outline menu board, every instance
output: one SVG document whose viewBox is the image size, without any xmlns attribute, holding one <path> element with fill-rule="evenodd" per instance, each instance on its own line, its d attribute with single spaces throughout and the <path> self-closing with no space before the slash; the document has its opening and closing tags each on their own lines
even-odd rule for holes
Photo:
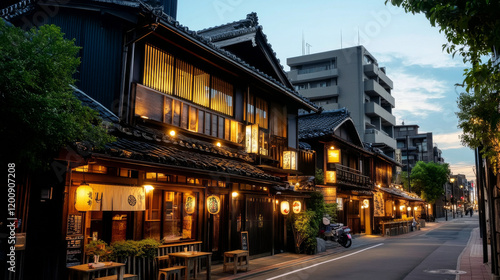
<svg viewBox="0 0 500 280">
<path fill-rule="evenodd" d="M 242 231 L 241 234 L 241 249 L 244 250 L 249 250 L 248 247 L 248 232 L 246 231 Z"/>
<path fill-rule="evenodd" d="M 69 216 L 68 214 L 67 229 L 67 236 L 76 235 L 82 234 L 82 215 L 80 214 L 70 214 Z"/>
</svg>

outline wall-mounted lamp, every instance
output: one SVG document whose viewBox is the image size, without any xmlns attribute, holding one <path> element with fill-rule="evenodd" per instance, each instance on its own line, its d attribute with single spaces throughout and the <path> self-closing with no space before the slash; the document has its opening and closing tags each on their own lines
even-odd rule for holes
<svg viewBox="0 0 500 280">
<path fill-rule="evenodd" d="M 153 190 L 154 190 L 154 187 L 151 185 L 144 185 L 145 192 L 148 193 Z"/>
<path fill-rule="evenodd" d="M 232 197 L 235 198 L 238 196 L 238 192 L 232 192 Z"/>
<path fill-rule="evenodd" d="M 176 134 L 175 130 L 170 130 L 169 133 L 170 136 L 174 137 Z"/>
<path fill-rule="evenodd" d="M 219 147 L 221 147 L 221 143 L 220 142 L 216 142 L 216 146 Z"/>
</svg>

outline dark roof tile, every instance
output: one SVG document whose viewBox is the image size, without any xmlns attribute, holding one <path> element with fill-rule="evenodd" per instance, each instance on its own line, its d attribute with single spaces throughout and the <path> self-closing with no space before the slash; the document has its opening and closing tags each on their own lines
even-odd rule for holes
<svg viewBox="0 0 500 280">
<path fill-rule="evenodd" d="M 300 115 L 298 120 L 299 132 L 299 138 L 300 140 L 319 137 L 324 135 L 333 134 L 336 128 L 346 120 L 350 118 L 349 113 L 345 108 L 331 111 L 324 111 L 320 113 L 308 114 L 304 115 Z"/>
</svg>

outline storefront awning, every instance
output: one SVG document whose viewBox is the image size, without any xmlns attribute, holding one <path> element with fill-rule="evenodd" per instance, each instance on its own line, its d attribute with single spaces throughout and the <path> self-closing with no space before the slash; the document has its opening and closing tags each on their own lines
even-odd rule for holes
<svg viewBox="0 0 500 280">
<path fill-rule="evenodd" d="M 145 199 L 145 189 L 142 187 L 134 187 L 118 185 L 89 184 L 93 191 L 93 198 L 91 211 L 144 211 L 146 206 Z"/>
</svg>

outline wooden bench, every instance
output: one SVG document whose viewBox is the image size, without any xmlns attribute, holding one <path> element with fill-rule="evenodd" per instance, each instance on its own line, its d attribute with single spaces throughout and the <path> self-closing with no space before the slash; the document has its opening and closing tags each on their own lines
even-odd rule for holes
<svg viewBox="0 0 500 280">
<path fill-rule="evenodd" d="M 111 276 L 107 276 L 95 278 L 93 279 L 97 280 L 113 280 L 117 279 L 118 276 L 116 275 L 109 275 Z M 129 274 L 125 274 L 123 278 L 125 280 L 125 279 L 130 280 L 139 280 L 138 275 Z"/>
<path fill-rule="evenodd" d="M 249 252 L 245 250 L 235 250 L 233 251 L 229 251 L 224 253 L 223 273 L 224 272 L 225 272 L 230 268 L 232 267 L 233 271 L 233 275 L 236 274 L 238 269 L 245 269 L 245 271 L 248 271 L 249 262 L 248 260 L 249 256 Z"/>
</svg>

